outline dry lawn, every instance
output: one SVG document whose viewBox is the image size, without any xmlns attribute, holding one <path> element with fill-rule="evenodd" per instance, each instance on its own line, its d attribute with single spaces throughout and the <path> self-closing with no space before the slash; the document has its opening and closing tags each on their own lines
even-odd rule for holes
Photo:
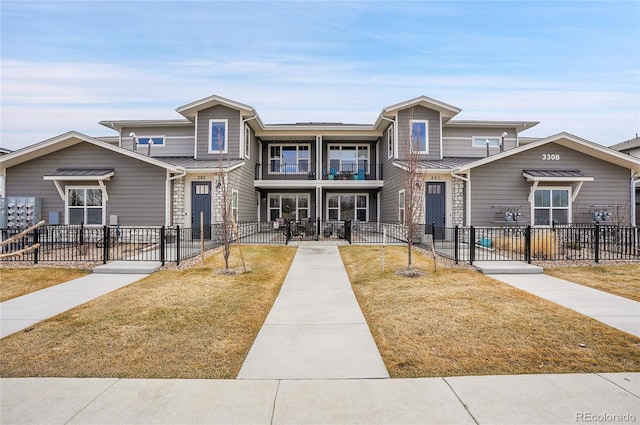
<svg viewBox="0 0 640 425">
<path fill-rule="evenodd" d="M 587 317 L 504 284 L 474 271 L 439 268 L 434 274 L 432 260 L 414 251 L 414 266 L 429 273 L 420 278 L 403 278 L 396 275 L 395 271 L 406 267 L 406 247 L 386 247 L 384 274 L 380 269 L 381 247 L 366 247 L 350 246 L 340 248 L 352 285 L 385 363 L 392 377 L 423 377 L 501 374 L 604 372 L 640 371 L 640 339 L 607 326 Z"/>
<path fill-rule="evenodd" d="M 278 293 L 296 251 L 294 247 L 246 246 L 242 249 L 251 272 L 235 275 L 222 275 L 214 272 L 224 266 L 221 253 L 206 258 L 204 267 L 178 271 L 159 271 L 140 281 L 41 323 L 29 331 L 8 336 L 0 341 L 0 377 L 117 377 L 140 378 L 235 378 Z M 240 258 L 235 247 L 230 257 L 230 267 L 240 267 Z"/>
<path fill-rule="evenodd" d="M 37 268 L 0 268 L 0 302 L 1 302 L 65 282 L 90 274 L 89 270 L 72 269 L 56 268 L 58 269 L 44 268 Z"/>
<path fill-rule="evenodd" d="M 594 266 L 565 267 L 545 269 L 545 273 L 549 275 L 607 292 L 640 302 L 640 265 L 636 264 L 630 264 L 626 265 Z"/>
</svg>

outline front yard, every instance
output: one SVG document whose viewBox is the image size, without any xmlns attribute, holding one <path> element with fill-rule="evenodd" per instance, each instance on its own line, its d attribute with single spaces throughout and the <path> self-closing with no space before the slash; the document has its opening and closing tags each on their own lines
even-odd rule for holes
<svg viewBox="0 0 640 425">
<path fill-rule="evenodd" d="M 391 377 L 424 377 L 470 375 L 640 371 L 640 339 L 602 324 L 592 319 L 504 284 L 474 271 L 439 268 L 434 274 L 432 260 L 419 252 L 414 252 L 414 265 L 428 273 L 420 278 L 398 277 L 394 272 L 406 266 L 406 247 L 386 247 L 385 272 L 381 272 L 381 247 L 344 246 L 341 251 L 354 290 Z"/>
</svg>

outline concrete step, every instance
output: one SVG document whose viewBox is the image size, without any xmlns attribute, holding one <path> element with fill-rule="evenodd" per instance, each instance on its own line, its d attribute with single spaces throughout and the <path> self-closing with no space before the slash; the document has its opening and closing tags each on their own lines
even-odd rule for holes
<svg viewBox="0 0 640 425">
<path fill-rule="evenodd" d="M 484 274 L 543 274 L 543 268 L 523 262 L 513 261 L 477 261 L 472 264 Z"/>
<path fill-rule="evenodd" d="M 93 268 L 93 273 L 104 274 L 150 274 L 158 270 L 161 266 L 161 262 L 151 261 L 116 261 Z"/>
</svg>

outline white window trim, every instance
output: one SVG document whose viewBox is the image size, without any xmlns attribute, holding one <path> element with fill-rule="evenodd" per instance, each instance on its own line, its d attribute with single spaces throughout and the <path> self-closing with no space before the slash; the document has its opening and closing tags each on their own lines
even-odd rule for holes
<svg viewBox="0 0 640 425">
<path fill-rule="evenodd" d="M 356 168 L 359 164 L 358 163 L 360 160 L 358 154 L 361 148 L 366 148 L 366 158 L 367 166 L 364 173 L 369 174 L 373 171 L 371 165 L 371 152 L 370 145 L 366 144 L 340 144 L 333 143 L 327 145 L 327 168 L 330 168 L 330 164 L 332 159 L 330 157 L 331 147 L 340 147 L 340 158 L 339 162 L 340 166 L 340 170 L 336 170 L 341 172 L 343 164 L 342 152 L 342 148 L 347 147 L 356 147 Z"/>
<path fill-rule="evenodd" d="M 401 224 L 406 222 L 406 198 L 405 189 L 400 189 L 398 193 L 398 220 Z M 402 199 L 405 202 L 401 202 L 401 197 Z"/>
<path fill-rule="evenodd" d="M 251 143 L 251 130 L 249 126 L 250 125 L 245 124 L 244 129 L 244 139 L 243 152 L 243 156 L 248 159 L 250 159 Z"/>
<path fill-rule="evenodd" d="M 351 193 L 327 193 L 326 210 L 326 217 L 329 221 L 329 210 L 332 209 L 337 209 L 333 207 L 329 209 L 329 204 L 328 199 L 331 196 L 338 196 L 338 208 L 337 206 L 338 214 L 338 221 L 343 221 L 342 212 L 340 204 L 340 197 L 345 196 L 354 196 L 354 220 L 357 221 L 357 209 L 366 209 L 366 214 L 365 221 L 369 221 L 369 217 L 370 201 L 369 193 L 363 192 L 355 192 Z M 357 208 L 357 196 L 366 196 L 366 208 Z"/>
<path fill-rule="evenodd" d="M 301 208 L 298 205 L 299 201 L 297 200 L 301 197 L 307 198 L 307 207 L 309 220 L 311 216 L 311 201 L 309 193 L 269 193 L 267 197 L 267 214 L 269 221 L 271 217 L 271 210 L 276 208 L 271 208 L 271 199 L 275 197 L 279 198 L 278 217 L 281 218 L 283 217 L 282 212 L 282 197 L 296 197 L 296 210 L 295 212 L 296 220 L 300 220 L 298 213 Z"/>
<path fill-rule="evenodd" d="M 147 146 L 150 144 L 148 143 L 140 143 L 141 138 L 142 139 L 162 139 L 162 143 L 158 144 L 159 143 L 151 143 L 151 146 L 156 147 L 162 147 L 166 146 L 166 136 L 162 135 L 142 135 L 144 136 L 140 136 L 136 137 L 136 142 L 137 146 Z"/>
<path fill-rule="evenodd" d="M 533 197 L 530 203 L 531 211 L 531 224 L 537 227 L 552 227 L 553 223 L 553 210 L 567 209 L 567 224 L 572 224 L 572 187 L 568 186 L 537 186 L 532 192 Z M 535 206 L 535 192 L 539 190 L 547 190 L 552 191 L 557 190 L 566 190 L 568 193 L 568 208 L 554 208 L 551 204 L 551 206 L 547 208 L 551 211 L 550 218 L 550 223 L 546 225 L 535 225 L 535 210 L 537 209 Z M 551 203 L 553 199 L 552 193 L 550 199 Z"/>
<path fill-rule="evenodd" d="M 489 140 L 490 142 L 489 144 L 490 148 L 499 148 L 501 141 L 501 137 L 497 136 L 472 136 L 472 148 L 486 148 L 486 141 Z M 497 143 L 495 145 L 491 142 L 496 139 Z"/>
<path fill-rule="evenodd" d="M 387 130 L 387 153 L 388 159 L 390 159 L 394 157 L 395 151 L 395 146 L 394 127 L 395 127 L 392 123 Z"/>
<path fill-rule="evenodd" d="M 101 186 L 90 185 L 88 186 L 65 186 L 65 193 L 66 197 L 65 204 L 65 224 L 69 225 L 69 194 L 70 190 L 74 190 L 81 189 L 85 190 L 90 189 L 96 189 L 102 191 L 102 204 L 101 206 L 102 210 L 101 225 L 105 225 L 106 221 L 106 204 L 107 200 L 105 194 L 105 192 Z M 82 208 L 86 211 L 86 206 Z M 86 221 L 82 221 L 86 224 L 87 225 Z M 92 225 L 97 225 L 96 223 Z"/>
<path fill-rule="evenodd" d="M 410 153 L 426 154 L 430 153 L 429 152 L 429 124 L 428 120 L 410 120 L 409 132 L 410 144 Z M 413 127 L 414 123 L 425 123 L 425 151 L 413 151 L 414 144 L 413 137 Z"/>
<path fill-rule="evenodd" d="M 208 130 L 208 153 L 213 154 L 227 153 L 229 148 L 228 129 L 228 119 L 209 119 Z M 213 149 L 212 130 L 212 123 L 224 123 L 224 150 L 219 150 Z"/>
<path fill-rule="evenodd" d="M 268 144 L 268 174 L 274 175 L 291 174 L 307 174 L 312 171 L 311 150 L 311 144 Z M 296 164 L 288 164 L 291 165 L 295 165 L 297 171 L 294 172 L 282 171 L 282 168 L 285 164 L 282 163 L 282 155 L 283 147 L 290 147 L 292 146 L 296 147 Z M 300 156 L 299 158 L 300 147 L 307 147 L 307 152 L 309 153 L 307 159 L 308 163 L 307 167 L 307 171 L 299 171 L 298 167 L 300 163 Z M 276 157 L 272 157 L 271 147 L 280 147 L 280 156 L 279 158 L 280 162 L 279 171 L 272 171 L 272 160 Z"/>
<path fill-rule="evenodd" d="M 239 193 L 237 189 L 232 189 L 231 204 L 231 214 L 233 218 L 234 216 L 237 223 L 239 216 Z M 234 198 L 235 200 L 235 208 L 234 205 Z"/>
</svg>

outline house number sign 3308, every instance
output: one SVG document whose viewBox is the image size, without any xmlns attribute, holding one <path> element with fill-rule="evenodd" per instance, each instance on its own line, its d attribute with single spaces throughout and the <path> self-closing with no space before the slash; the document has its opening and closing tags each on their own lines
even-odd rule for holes
<svg viewBox="0 0 640 425">
<path fill-rule="evenodd" d="M 545 161 L 556 161 L 560 160 L 560 155 L 558 154 L 551 154 L 543 153 L 542 156 L 542 160 Z"/>
</svg>

